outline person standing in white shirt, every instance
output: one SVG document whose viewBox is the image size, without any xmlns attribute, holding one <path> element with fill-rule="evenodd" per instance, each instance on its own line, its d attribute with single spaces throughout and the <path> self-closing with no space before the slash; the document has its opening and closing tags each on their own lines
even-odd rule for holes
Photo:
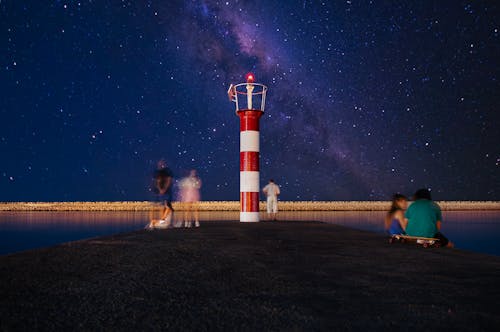
<svg viewBox="0 0 500 332">
<path fill-rule="evenodd" d="M 267 196 L 267 209 L 268 219 L 277 220 L 278 205 L 277 201 L 279 200 L 277 198 L 280 193 L 280 189 L 278 185 L 274 183 L 274 179 L 270 179 L 269 182 L 263 189 L 264 194 Z"/>
</svg>

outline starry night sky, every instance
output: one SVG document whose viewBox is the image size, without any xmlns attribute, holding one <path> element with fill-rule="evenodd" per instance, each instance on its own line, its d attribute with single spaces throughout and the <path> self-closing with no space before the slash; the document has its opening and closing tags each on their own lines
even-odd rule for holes
<svg viewBox="0 0 500 332">
<path fill-rule="evenodd" d="M 226 94 L 229 83 L 243 83 L 246 72 L 254 72 L 258 81 L 269 86 L 265 114 L 261 121 L 261 186 L 271 177 L 282 186 L 282 200 L 363 200 L 388 199 L 394 191 L 410 195 L 420 187 L 431 187 L 435 199 L 500 200 L 500 38 L 500 13 L 497 1 L 316 1 L 204 1 L 200 0 L 138 1 L 28 1 L 0 0 L 0 161 L 0 201 L 149 200 L 151 176 L 158 159 L 165 158 L 178 179 L 194 167 L 203 181 L 202 196 L 204 200 L 237 200 L 239 196 L 239 121 Z"/>
</svg>

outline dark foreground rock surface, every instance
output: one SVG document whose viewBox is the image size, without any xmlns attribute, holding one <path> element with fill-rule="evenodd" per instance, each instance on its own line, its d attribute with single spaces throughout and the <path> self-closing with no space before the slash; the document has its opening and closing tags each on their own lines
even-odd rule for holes
<svg viewBox="0 0 500 332">
<path fill-rule="evenodd" d="M 0 257 L 0 329 L 8 331 L 27 330 L 256 330 L 316 330 L 335 331 L 418 330 L 492 331 L 500 328 L 500 257 L 446 249 L 426 249 L 412 245 L 389 244 L 384 236 L 326 224 L 299 222 L 285 222 L 250 224 L 210 222 L 197 229 L 183 229 L 143 231 L 70 243 L 54 247 Z"/>
</svg>

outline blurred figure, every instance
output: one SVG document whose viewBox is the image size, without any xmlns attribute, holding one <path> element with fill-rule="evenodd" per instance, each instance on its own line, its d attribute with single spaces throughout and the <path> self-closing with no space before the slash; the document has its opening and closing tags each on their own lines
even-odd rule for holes
<svg viewBox="0 0 500 332">
<path fill-rule="evenodd" d="M 184 205 L 184 227 L 192 227 L 193 218 L 196 227 L 200 227 L 199 220 L 199 206 L 198 202 L 200 201 L 200 190 L 202 183 L 200 179 L 197 175 L 196 170 L 191 170 L 189 176 L 181 180 L 179 184 L 180 192 L 180 198 Z"/>
<path fill-rule="evenodd" d="M 280 195 L 280 190 L 278 185 L 274 183 L 274 179 L 270 179 L 269 182 L 263 189 L 264 194 L 267 196 L 267 211 L 268 219 L 271 220 L 271 218 L 276 221 L 277 219 L 278 205 L 278 195 Z"/>
<path fill-rule="evenodd" d="M 407 206 L 407 200 L 406 196 L 399 194 L 394 194 L 392 198 L 392 202 L 391 207 L 387 214 L 385 218 L 385 230 L 391 235 L 402 235 L 406 234 L 405 230 L 408 222 L 404 215 L 404 211 L 406 210 Z"/>
<path fill-rule="evenodd" d="M 442 214 L 439 205 L 432 200 L 430 191 L 426 188 L 417 190 L 414 196 L 414 202 L 410 205 L 405 214 L 405 217 L 409 220 L 406 229 L 406 233 L 410 236 L 433 238 L 438 238 L 442 246 L 453 247 L 453 243 L 450 241 L 440 232 L 442 220 Z"/>
<path fill-rule="evenodd" d="M 172 202 L 172 190 L 173 174 L 169 167 L 168 169 L 165 159 L 160 159 L 157 164 L 157 168 L 154 173 L 153 180 L 154 181 L 153 188 L 156 198 L 157 205 L 151 210 L 150 221 L 148 228 L 166 228 L 170 226 L 172 218 L 173 210 L 171 202 Z M 160 211 L 160 218 L 156 219 L 155 213 L 156 215 L 159 209 Z"/>
</svg>

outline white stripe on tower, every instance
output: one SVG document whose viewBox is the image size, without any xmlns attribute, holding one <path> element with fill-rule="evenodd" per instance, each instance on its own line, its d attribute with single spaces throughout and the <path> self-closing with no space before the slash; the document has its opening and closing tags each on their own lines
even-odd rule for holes
<svg viewBox="0 0 500 332">
<path fill-rule="evenodd" d="M 241 171 L 240 174 L 240 192 L 259 192 L 260 188 L 259 189 L 260 177 L 259 171 Z"/>
<path fill-rule="evenodd" d="M 240 152 L 260 152 L 260 144 L 259 131 L 251 130 L 247 130 L 245 131 L 241 131 L 240 134 Z"/>
<path fill-rule="evenodd" d="M 259 212 L 240 212 L 240 222 L 258 222 L 260 221 Z"/>
</svg>

